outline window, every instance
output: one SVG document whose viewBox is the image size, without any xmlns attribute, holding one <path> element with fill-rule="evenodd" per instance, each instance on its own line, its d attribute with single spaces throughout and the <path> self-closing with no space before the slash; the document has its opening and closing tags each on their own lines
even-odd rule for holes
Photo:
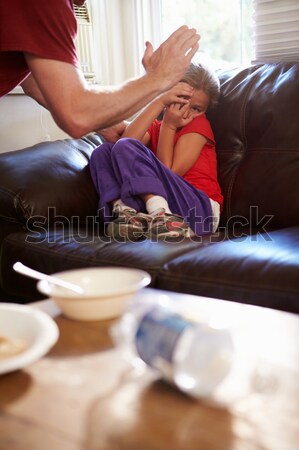
<svg viewBox="0 0 299 450">
<path fill-rule="evenodd" d="M 95 80 L 94 57 L 93 36 L 93 32 L 88 3 L 87 2 L 82 6 L 74 5 L 74 10 L 77 21 L 77 29 L 76 46 L 81 67 L 85 78 L 91 82 Z"/>
<path fill-rule="evenodd" d="M 161 0 L 162 8 L 162 38 L 164 39 L 179 26 L 183 24 L 196 28 L 201 33 L 201 41 L 199 51 L 195 58 L 214 66 L 217 68 L 234 65 L 242 65 L 250 64 L 252 48 L 252 17 L 253 9 L 252 0 Z"/>
<path fill-rule="evenodd" d="M 254 19 L 255 27 L 254 50 L 254 62 L 260 62 L 295 61 L 299 61 L 299 4 L 298 0 L 254 0 Z"/>
<path fill-rule="evenodd" d="M 147 40 L 151 41 L 155 48 L 178 27 L 184 23 L 197 28 L 201 35 L 201 46 L 195 58 L 209 64 L 216 69 L 244 65 L 248 65 L 252 62 L 271 62 L 286 59 L 299 60 L 299 0 L 87 0 L 92 21 L 95 53 L 92 61 L 96 75 L 96 82 L 109 85 L 118 84 L 143 72 L 141 61 Z"/>
<path fill-rule="evenodd" d="M 150 40 L 156 49 L 161 42 L 160 23 L 160 0 L 88 0 L 91 10 L 95 47 L 95 57 L 94 62 L 96 70 L 96 81 L 101 84 L 118 84 L 130 78 L 140 75 L 143 70 L 141 61 L 145 48 L 145 41 Z"/>
</svg>

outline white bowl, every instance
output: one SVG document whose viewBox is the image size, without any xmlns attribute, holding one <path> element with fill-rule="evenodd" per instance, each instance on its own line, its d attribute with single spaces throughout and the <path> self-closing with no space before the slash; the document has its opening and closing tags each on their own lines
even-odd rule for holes
<svg viewBox="0 0 299 450">
<path fill-rule="evenodd" d="M 25 349 L 21 352 L 13 356 L 2 358 L 0 360 L 0 374 L 2 374 L 23 368 L 34 362 L 47 353 L 56 342 L 59 335 L 59 331 L 57 326 L 53 319 L 47 314 L 31 306 L 8 303 L 0 303 L 0 335 L 10 340 L 21 340 L 24 344 Z"/>
<path fill-rule="evenodd" d="M 136 269 L 112 267 L 105 267 L 103 268 L 88 268 L 65 271 L 54 274 L 54 276 L 63 280 L 74 283 L 84 289 L 84 294 L 80 295 L 61 287 L 55 286 L 44 280 L 38 282 L 37 287 L 40 292 L 52 298 L 58 305 L 64 315 L 72 319 L 79 320 L 104 320 L 113 318 L 121 315 L 124 310 L 126 303 L 136 292 L 150 283 L 151 279 L 150 275 L 144 271 Z"/>
</svg>

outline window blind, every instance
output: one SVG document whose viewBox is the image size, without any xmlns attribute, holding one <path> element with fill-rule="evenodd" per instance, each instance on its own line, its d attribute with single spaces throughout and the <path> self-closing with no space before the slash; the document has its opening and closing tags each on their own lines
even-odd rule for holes
<svg viewBox="0 0 299 450">
<path fill-rule="evenodd" d="M 299 0 L 253 0 L 254 10 L 254 50 L 253 63 L 267 63 L 283 61 L 299 61 Z"/>
<path fill-rule="evenodd" d="M 93 82 L 95 78 L 94 59 L 93 34 L 92 24 L 91 22 L 90 15 L 87 2 L 81 6 L 74 5 L 74 12 L 77 20 L 78 28 L 76 40 L 75 44 L 77 49 L 79 59 L 82 70 L 85 77 L 88 81 Z"/>
</svg>

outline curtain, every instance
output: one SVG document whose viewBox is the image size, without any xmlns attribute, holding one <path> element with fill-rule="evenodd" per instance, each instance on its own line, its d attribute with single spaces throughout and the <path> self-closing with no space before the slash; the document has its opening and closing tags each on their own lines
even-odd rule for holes
<svg viewBox="0 0 299 450">
<path fill-rule="evenodd" d="M 299 61 L 299 0 L 253 0 L 254 8 L 254 52 L 253 63 L 259 62 L 266 63 L 284 61 Z"/>
<path fill-rule="evenodd" d="M 145 41 L 148 40 L 152 42 L 155 48 L 159 45 L 161 33 L 161 23 L 160 0 L 89 0 L 92 21 L 95 46 L 95 61 L 96 81 L 103 85 L 114 85 L 119 84 L 130 78 L 140 75 L 143 71 L 141 61 L 145 47 Z"/>
</svg>

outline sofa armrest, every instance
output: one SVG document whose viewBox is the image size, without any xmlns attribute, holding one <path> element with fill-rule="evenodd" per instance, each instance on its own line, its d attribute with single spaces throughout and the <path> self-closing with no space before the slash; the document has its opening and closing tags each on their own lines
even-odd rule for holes
<svg viewBox="0 0 299 450">
<path fill-rule="evenodd" d="M 103 142 L 100 136 L 94 134 L 78 140 L 72 139 L 61 140 L 50 142 L 44 142 L 25 149 L 0 154 L 0 219 L 12 223 L 24 225 L 29 222 L 40 221 L 44 223 L 52 223 L 59 215 L 59 220 L 69 220 L 73 217 L 77 217 L 81 221 L 85 221 L 87 216 L 95 215 L 97 210 L 97 195 L 90 176 L 88 162 L 93 149 Z"/>
</svg>

